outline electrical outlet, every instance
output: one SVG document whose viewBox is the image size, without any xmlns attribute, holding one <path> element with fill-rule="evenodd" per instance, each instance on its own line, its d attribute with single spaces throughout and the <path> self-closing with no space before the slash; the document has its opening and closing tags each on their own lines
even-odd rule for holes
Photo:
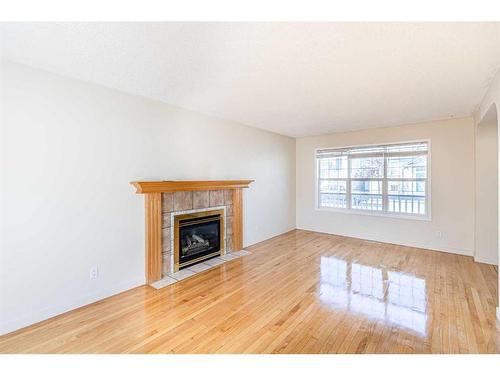
<svg viewBox="0 0 500 375">
<path fill-rule="evenodd" d="M 99 270 L 97 265 L 95 265 L 90 268 L 90 280 L 93 280 L 98 279 L 99 275 Z"/>
<path fill-rule="evenodd" d="M 436 237 L 438 238 L 442 238 L 443 234 L 441 231 L 436 231 Z"/>
</svg>

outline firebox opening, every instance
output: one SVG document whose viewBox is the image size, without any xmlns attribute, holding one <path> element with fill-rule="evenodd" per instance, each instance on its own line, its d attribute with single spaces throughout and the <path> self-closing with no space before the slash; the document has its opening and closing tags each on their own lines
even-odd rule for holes
<svg viewBox="0 0 500 375">
<path fill-rule="evenodd" d="M 176 231 L 177 235 L 175 241 L 178 262 L 176 268 L 181 269 L 186 266 L 206 260 L 213 257 L 221 255 L 221 250 L 223 250 L 224 235 L 223 214 L 217 211 L 210 211 L 208 212 L 202 212 L 194 214 L 182 215 L 176 222 L 177 226 Z"/>
</svg>

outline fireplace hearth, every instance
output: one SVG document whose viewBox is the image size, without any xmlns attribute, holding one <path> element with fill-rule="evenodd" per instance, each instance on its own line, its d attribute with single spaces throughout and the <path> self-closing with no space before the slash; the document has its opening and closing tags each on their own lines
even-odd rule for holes
<svg viewBox="0 0 500 375">
<path fill-rule="evenodd" d="M 185 214 L 181 215 L 176 215 L 174 221 L 174 270 L 176 271 L 185 267 L 223 254 L 224 250 L 224 209 Z"/>
</svg>

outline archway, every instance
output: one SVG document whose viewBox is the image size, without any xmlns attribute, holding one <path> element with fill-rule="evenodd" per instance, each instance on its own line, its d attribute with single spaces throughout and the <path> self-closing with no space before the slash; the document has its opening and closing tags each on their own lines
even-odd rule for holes
<svg viewBox="0 0 500 375">
<path fill-rule="evenodd" d="M 475 219 L 475 252 L 474 256 L 475 260 L 479 262 L 498 265 L 499 255 L 499 228 L 498 224 L 499 208 L 499 185 L 498 181 L 499 173 L 498 126 L 498 117 L 496 105 L 492 104 L 488 111 L 476 127 L 476 147 L 475 164 L 476 168 Z"/>
</svg>

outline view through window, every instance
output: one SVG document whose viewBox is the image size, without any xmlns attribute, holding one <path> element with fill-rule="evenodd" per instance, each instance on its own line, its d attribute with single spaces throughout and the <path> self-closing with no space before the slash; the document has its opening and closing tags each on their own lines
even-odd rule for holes
<svg viewBox="0 0 500 375">
<path fill-rule="evenodd" d="M 428 216 L 428 142 L 414 142 L 407 143 L 345 148 L 316 150 L 318 186 L 318 207 L 351 210 L 360 210 L 398 215 L 421 216 Z"/>
</svg>

